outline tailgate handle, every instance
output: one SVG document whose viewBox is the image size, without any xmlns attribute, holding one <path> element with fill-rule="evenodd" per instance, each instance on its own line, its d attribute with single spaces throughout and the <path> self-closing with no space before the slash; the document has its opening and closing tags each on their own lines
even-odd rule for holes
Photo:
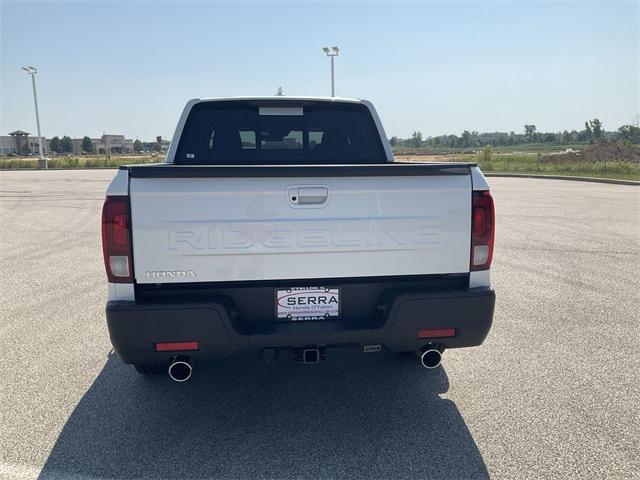
<svg viewBox="0 0 640 480">
<path fill-rule="evenodd" d="M 289 196 L 292 203 L 300 205 L 317 205 L 326 203 L 328 199 L 328 187 L 297 187 L 289 190 Z"/>
</svg>

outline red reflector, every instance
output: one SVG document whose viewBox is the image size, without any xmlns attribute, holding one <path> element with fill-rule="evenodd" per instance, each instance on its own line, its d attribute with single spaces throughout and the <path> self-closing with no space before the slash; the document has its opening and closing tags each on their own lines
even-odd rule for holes
<svg viewBox="0 0 640 480">
<path fill-rule="evenodd" d="M 442 329 L 420 330 L 418 333 L 418 338 L 434 338 L 451 337 L 455 336 L 456 332 L 455 328 L 445 328 L 447 329 Z"/>
<path fill-rule="evenodd" d="M 156 351 L 189 351 L 198 350 L 198 342 L 165 342 L 161 343 L 156 343 Z"/>
</svg>

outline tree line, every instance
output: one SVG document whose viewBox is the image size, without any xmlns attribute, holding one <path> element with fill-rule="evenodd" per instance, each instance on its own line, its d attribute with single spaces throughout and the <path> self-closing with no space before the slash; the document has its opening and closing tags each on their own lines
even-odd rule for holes
<svg viewBox="0 0 640 480">
<path fill-rule="evenodd" d="M 393 147 L 406 147 L 410 148 L 431 147 L 470 148 L 488 145 L 497 146 L 514 146 L 535 143 L 566 145 L 592 143 L 602 138 L 618 139 L 632 143 L 640 144 L 640 125 L 624 125 L 614 132 L 605 131 L 603 123 L 597 118 L 585 122 L 585 128 L 579 131 L 575 130 L 559 132 L 539 132 L 534 124 L 524 125 L 523 133 L 508 132 L 479 133 L 475 131 L 470 132 L 466 130 L 459 136 L 454 134 L 423 138 L 422 132 L 414 131 L 411 137 L 404 139 L 393 136 L 389 140 Z"/>
<path fill-rule="evenodd" d="M 52 152 L 59 153 L 73 153 L 73 140 L 68 136 L 64 136 L 61 138 L 54 136 L 49 140 L 49 148 Z M 83 152 L 88 154 L 95 153 L 95 149 L 92 141 L 90 137 L 84 136 L 82 140 L 81 147 Z M 139 153 L 143 151 L 144 147 L 143 143 L 137 139 L 133 143 L 133 148 L 134 152 Z M 149 146 L 150 149 L 157 152 L 161 151 L 161 145 L 157 143 L 151 143 Z"/>
<path fill-rule="evenodd" d="M 50 139 L 49 144 L 49 148 L 52 152 L 61 153 L 73 153 L 73 143 L 72 139 L 68 136 L 63 136 L 61 140 L 58 136 L 55 136 Z M 84 143 L 85 139 L 88 139 L 91 150 L 93 147 L 91 141 L 89 137 L 84 137 L 83 142 L 83 150 L 84 148 Z"/>
</svg>

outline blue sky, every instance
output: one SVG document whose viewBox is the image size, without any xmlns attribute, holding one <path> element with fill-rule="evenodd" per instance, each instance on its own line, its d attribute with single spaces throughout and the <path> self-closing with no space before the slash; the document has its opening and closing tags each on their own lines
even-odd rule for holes
<svg viewBox="0 0 640 480">
<path fill-rule="evenodd" d="M 336 62 L 336 94 L 371 99 L 377 107 L 389 135 L 408 136 L 416 129 L 428 136 L 469 131 L 522 131 L 524 123 L 534 123 L 542 131 L 580 130 L 587 119 L 599 117 L 609 131 L 632 121 L 639 112 L 640 15 L 638 2 L 587 3 L 583 2 L 400 3 L 384 2 L 327 3 L 291 2 L 265 3 L 176 2 L 13 2 L 1 1 L 0 135 L 19 128 L 35 133 L 31 85 L 22 65 L 35 65 L 39 68 L 38 87 L 43 135 L 99 136 L 103 131 L 151 140 L 155 135 L 171 136 L 181 109 L 190 97 L 273 94 L 281 84 L 286 95 L 327 95 L 329 91 L 329 64 L 320 47 L 337 44 L 342 50 Z"/>
</svg>

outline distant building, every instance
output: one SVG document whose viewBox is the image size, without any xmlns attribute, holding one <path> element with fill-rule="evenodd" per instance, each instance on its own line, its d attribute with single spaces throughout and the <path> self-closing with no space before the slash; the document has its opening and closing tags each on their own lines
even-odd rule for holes
<svg viewBox="0 0 640 480">
<path fill-rule="evenodd" d="M 85 152 L 83 148 L 83 138 L 73 139 L 73 154 L 80 155 L 87 153 L 106 154 L 128 154 L 133 153 L 133 140 L 127 139 L 122 135 L 105 134 L 100 139 L 93 138 L 91 139 L 92 147 L 92 152 Z"/>
<path fill-rule="evenodd" d="M 150 152 L 154 151 L 159 152 L 165 152 L 168 150 L 170 143 L 169 141 L 162 138 L 162 136 L 157 136 L 155 142 L 142 142 L 142 150 L 146 152 Z"/>
<path fill-rule="evenodd" d="M 130 154 L 134 153 L 133 147 L 134 139 L 128 139 L 123 135 L 106 134 L 99 138 L 91 138 L 93 152 L 85 152 L 83 149 L 83 138 L 72 139 L 73 148 L 71 154 L 76 155 L 81 155 L 86 153 L 105 154 Z M 39 143 L 37 137 L 29 137 L 30 133 L 21 130 L 17 130 L 6 136 L 0 136 L 0 155 L 7 155 L 11 154 L 24 155 L 39 155 Z M 50 147 L 50 139 L 42 137 L 42 141 L 44 154 L 52 154 Z M 162 151 L 165 151 L 169 142 L 162 140 L 161 143 Z M 149 142 L 149 144 L 154 144 L 157 142 Z"/>
<path fill-rule="evenodd" d="M 91 139 L 93 149 L 93 153 L 100 154 L 128 154 L 133 153 L 133 140 L 127 139 L 123 135 L 105 134 L 99 139 Z M 78 139 L 77 146 L 74 142 L 74 154 L 83 154 L 82 145 L 82 139 Z"/>
<path fill-rule="evenodd" d="M 126 152 L 126 144 L 124 135 L 112 135 L 103 135 L 100 141 L 94 144 L 94 148 L 98 154 L 115 154 L 132 153 L 132 148 L 130 152 Z"/>
<path fill-rule="evenodd" d="M 17 153 L 16 142 L 14 136 L 0 136 L 0 154 L 4 155 L 15 154 Z"/>
<path fill-rule="evenodd" d="M 37 154 L 39 151 L 38 139 L 29 138 L 30 133 L 21 130 L 12 131 L 8 136 L 0 136 L 0 154 L 5 155 L 12 154 L 27 155 L 31 153 Z M 43 140 L 43 148 L 46 153 L 46 146 Z"/>
<path fill-rule="evenodd" d="M 26 153 L 30 150 L 29 147 L 29 143 L 28 139 L 29 133 L 21 130 L 17 130 L 8 134 L 14 138 L 16 151 L 18 153 Z"/>
<path fill-rule="evenodd" d="M 73 148 L 73 152 L 71 152 L 75 155 L 81 155 L 84 153 L 82 143 L 83 145 L 83 138 L 78 139 L 77 137 L 76 139 L 72 139 Z M 92 138 L 92 144 L 94 144 L 94 140 Z M 92 152 L 85 152 L 88 153 L 94 153 Z"/>
<path fill-rule="evenodd" d="M 29 149 L 33 155 L 39 155 L 39 143 L 38 138 L 31 137 L 28 142 L 29 146 Z M 49 140 L 43 137 L 42 139 L 43 149 L 43 155 L 46 155 L 48 151 L 50 154 Z"/>
</svg>

